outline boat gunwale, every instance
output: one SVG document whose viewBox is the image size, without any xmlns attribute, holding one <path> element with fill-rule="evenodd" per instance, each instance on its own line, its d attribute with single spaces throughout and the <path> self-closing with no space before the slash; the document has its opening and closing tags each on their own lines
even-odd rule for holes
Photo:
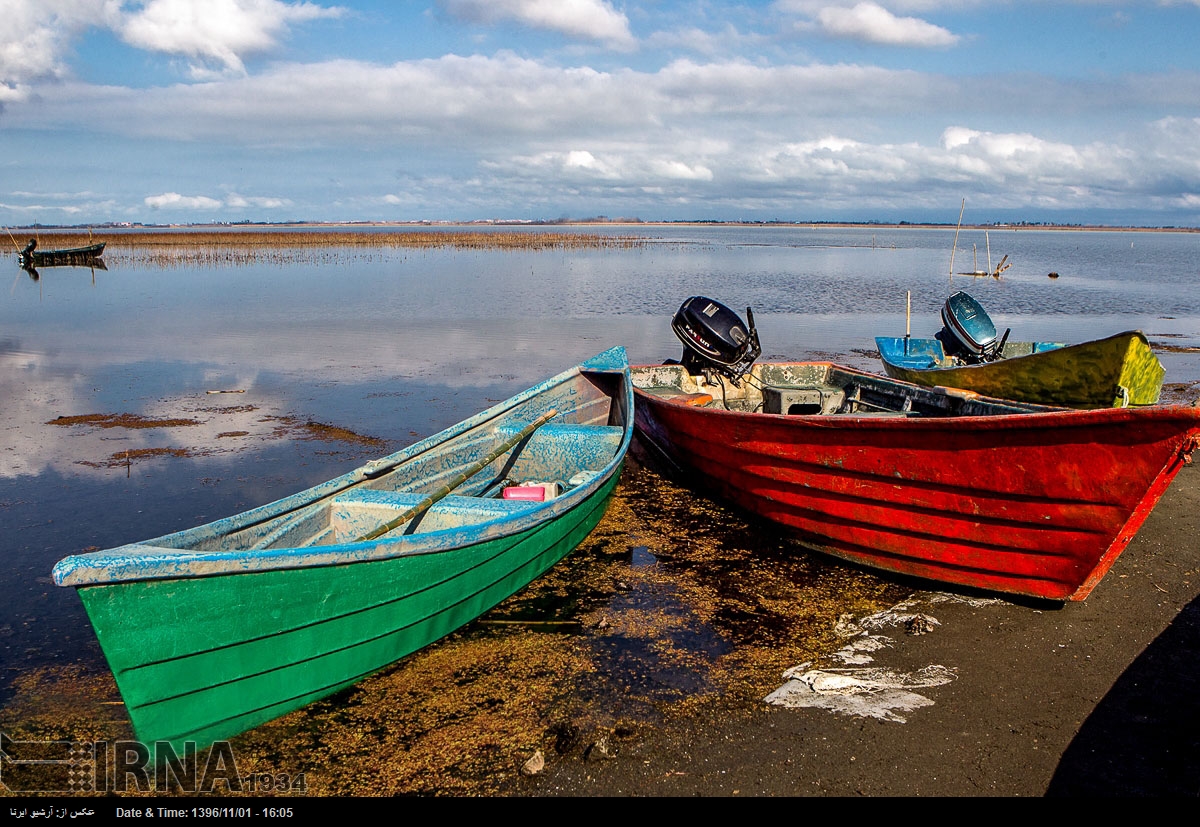
<svg viewBox="0 0 1200 827">
<path fill-rule="evenodd" d="M 1029 351 L 982 363 L 963 364 L 946 353 L 938 337 L 911 339 L 893 336 L 876 336 L 875 343 L 885 373 L 892 379 L 929 386 L 936 382 L 974 389 L 984 393 L 1021 400 L 1049 399 L 1056 404 L 1074 408 L 1119 407 L 1145 407 L 1159 404 L 1166 371 L 1144 332 L 1138 329 L 1130 329 L 1104 337 L 1076 343 L 1025 342 L 1011 343 L 1008 347 L 1027 346 Z M 902 354 L 901 349 L 914 342 L 918 343 L 916 356 Z"/>
<path fill-rule="evenodd" d="M 188 579 L 275 570 L 347 565 L 421 554 L 449 553 L 474 544 L 518 534 L 544 521 L 556 519 L 589 502 L 622 467 L 634 432 L 634 401 L 629 364 L 623 347 L 617 346 L 568 369 L 439 432 L 325 482 L 252 509 L 169 534 L 108 549 L 65 557 L 54 566 L 51 577 L 57 585 L 84 588 L 153 580 Z M 371 479 L 372 474 L 410 460 L 490 422 L 553 389 L 589 374 L 624 375 L 623 387 L 611 395 L 613 407 L 621 406 L 621 438 L 608 461 L 587 481 L 544 503 L 469 525 L 363 541 L 318 546 L 202 551 L 157 544 L 218 526 L 228 535 L 310 506 L 328 497 L 332 503 L 345 488 Z M 309 501 L 294 507 L 297 499 Z"/>
<path fill-rule="evenodd" d="M 972 364 L 946 364 L 938 363 L 931 367 L 909 365 L 890 359 L 879 343 L 903 341 L 907 338 L 913 342 L 937 342 L 940 347 L 941 343 L 936 337 L 914 337 L 876 336 L 875 341 L 881 360 L 885 365 L 916 373 L 935 373 L 949 371 L 986 369 L 1027 359 L 1100 345 L 1123 339 L 1138 339 L 1149 348 L 1149 340 L 1141 329 L 1131 329 L 1103 337 L 1082 342 L 1070 343 L 1031 341 L 1012 342 L 1011 345 L 1024 344 L 1043 347 L 1044 349 L 1001 358 L 992 361 Z"/>
<path fill-rule="evenodd" d="M 637 384 L 639 372 L 682 367 L 678 365 L 631 365 L 630 370 L 634 394 L 652 403 L 688 409 L 704 415 L 766 418 L 819 428 L 944 429 L 949 421 L 958 430 L 988 430 L 1000 428 L 1025 429 L 1051 426 L 1060 427 L 1067 422 L 1080 427 L 1150 419 L 1196 419 L 1200 422 L 1200 397 L 1190 403 L 1160 404 L 1119 408 L 1097 408 L 1081 409 L 1062 406 L 1041 406 L 1030 403 L 1015 403 L 962 388 L 938 385 L 921 385 L 890 377 L 881 376 L 829 361 L 828 360 L 759 362 L 756 366 L 810 366 L 831 368 L 853 376 L 905 386 L 917 393 L 945 393 L 969 402 L 1010 406 L 1017 404 L 1031 409 L 989 414 L 897 417 L 893 418 L 854 413 L 784 414 L 730 410 L 720 407 L 716 402 L 703 406 L 692 405 L 682 400 L 657 395 Z"/>
<path fill-rule="evenodd" d="M 952 422 L 955 430 L 1034 430 L 1049 426 L 1061 427 L 1065 423 L 1078 427 L 1114 424 L 1147 418 L 1167 420 L 1178 418 L 1195 419 L 1200 428 L 1200 413 L 1193 413 L 1200 403 L 1146 406 L 1135 408 L 1106 408 L 1035 411 L 998 414 L 892 417 L 880 417 L 869 414 L 842 413 L 832 414 L 779 414 L 728 410 L 718 407 L 698 407 L 679 400 L 665 399 L 635 387 L 635 395 L 657 404 L 686 409 L 707 416 L 769 418 L 776 421 L 794 423 L 794 427 L 899 430 L 945 429 L 948 422 Z M 932 386 L 926 389 L 958 390 Z"/>
</svg>

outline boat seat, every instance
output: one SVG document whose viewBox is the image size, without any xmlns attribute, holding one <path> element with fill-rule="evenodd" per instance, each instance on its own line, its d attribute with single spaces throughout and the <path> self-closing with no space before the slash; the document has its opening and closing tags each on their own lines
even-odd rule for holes
<svg viewBox="0 0 1200 827">
<path fill-rule="evenodd" d="M 618 445 L 625 431 L 619 426 L 615 425 L 580 424 L 572 423 L 557 423 L 553 421 L 543 425 L 534 432 L 531 439 L 582 440 L 610 442 L 615 438 Z M 514 423 L 497 427 L 497 435 L 503 437 L 515 435 L 528 423 Z"/>
<path fill-rule="evenodd" d="M 523 479 L 568 480 L 577 473 L 588 471 L 598 471 L 606 467 L 620 448 L 625 433 L 622 427 L 614 425 L 596 425 L 550 422 L 537 429 L 519 449 L 514 464 L 506 472 L 507 476 Z M 515 423 L 497 428 L 497 437 L 504 438 L 514 435 L 520 431 L 524 423 Z"/>
<path fill-rule="evenodd" d="M 425 496 L 416 493 L 358 489 L 335 495 L 330 506 L 330 524 L 336 537 L 335 542 L 349 542 L 374 530 L 423 500 Z M 447 495 L 428 509 L 421 521 L 419 531 L 423 533 L 478 524 L 505 517 L 540 506 L 541 502 Z"/>
<path fill-rule="evenodd" d="M 828 385 L 784 386 L 773 385 L 763 387 L 763 412 L 770 414 L 797 415 L 808 415 L 831 414 L 837 412 L 847 398 L 842 388 Z"/>
<path fill-rule="evenodd" d="M 685 391 L 679 387 L 674 385 L 669 385 L 665 386 L 647 386 L 638 388 L 648 394 L 661 398 L 669 400 L 685 399 L 693 397 L 707 397 L 711 400 L 711 395 L 706 393 L 696 393 Z"/>
<path fill-rule="evenodd" d="M 640 389 L 647 393 L 674 402 L 681 402 L 688 405 L 700 407 L 713 402 L 713 395 L 706 393 L 688 393 L 675 386 L 649 386 Z"/>
</svg>

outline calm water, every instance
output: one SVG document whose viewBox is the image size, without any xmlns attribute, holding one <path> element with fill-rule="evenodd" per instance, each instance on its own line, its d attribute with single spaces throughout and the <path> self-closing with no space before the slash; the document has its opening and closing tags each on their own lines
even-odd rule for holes
<svg viewBox="0 0 1200 827">
<path fill-rule="evenodd" d="M 61 556 L 151 537 L 223 516 L 289 494 L 437 430 L 611 345 L 624 344 L 635 364 L 679 357 L 668 320 L 684 298 L 700 293 L 741 309 L 753 307 L 766 358 L 829 357 L 877 371 L 873 336 L 905 333 L 905 293 L 912 292 L 911 333 L 930 336 L 940 328 L 938 312 L 950 288 L 968 289 L 1015 339 L 1083 340 L 1140 327 L 1162 351 L 1168 383 L 1200 383 L 1200 235 L 1177 233 L 1010 231 L 962 231 L 953 269 L 973 270 L 1008 255 L 1011 266 L 999 280 L 949 275 L 953 230 L 678 227 L 620 227 L 594 231 L 647 237 L 652 242 L 637 248 L 541 252 L 369 250 L 334 251 L 286 265 L 158 268 L 123 264 L 119 253 L 105 256 L 109 269 L 45 268 L 36 282 L 15 266 L 0 303 L 0 648 L 3 684 L 36 665 L 104 664 L 76 594 L 53 586 L 48 573 Z M 148 429 L 53 424 L 56 418 L 97 414 L 191 419 L 197 424 Z M 321 423 L 385 441 L 381 447 L 324 438 L 308 424 Z M 152 449 L 176 451 L 176 456 L 142 456 Z"/>
</svg>

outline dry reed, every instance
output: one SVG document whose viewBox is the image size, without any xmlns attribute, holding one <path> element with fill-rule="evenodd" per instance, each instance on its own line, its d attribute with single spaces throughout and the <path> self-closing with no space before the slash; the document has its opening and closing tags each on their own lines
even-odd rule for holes
<svg viewBox="0 0 1200 827">
<path fill-rule="evenodd" d="M 38 247 L 43 250 L 79 247 L 101 241 L 106 242 L 104 257 L 126 263 L 211 265 L 323 260 L 335 261 L 389 249 L 432 249 L 540 251 L 582 249 L 629 248 L 647 243 L 644 237 L 610 235 L 582 232 L 539 231 L 517 228 L 485 231 L 465 229 L 368 231 L 349 229 L 221 229 L 179 230 L 166 228 L 158 230 L 121 230 L 104 233 L 72 231 L 38 232 Z"/>
</svg>

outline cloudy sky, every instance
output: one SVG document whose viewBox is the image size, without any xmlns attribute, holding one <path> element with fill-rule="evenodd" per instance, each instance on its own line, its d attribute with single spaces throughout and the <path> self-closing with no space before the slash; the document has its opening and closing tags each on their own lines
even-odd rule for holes
<svg viewBox="0 0 1200 827">
<path fill-rule="evenodd" d="M 645 220 L 956 221 L 964 197 L 967 222 L 1016 221 L 1200 227 L 1200 0 L 780 0 L 729 4 L 699 0 L 355 0 L 340 3 L 240 0 L 0 0 L 6 35 L 0 48 L 0 222 L 5 224 L 202 223 L 217 221 L 388 221 L 621 217 Z"/>
</svg>

